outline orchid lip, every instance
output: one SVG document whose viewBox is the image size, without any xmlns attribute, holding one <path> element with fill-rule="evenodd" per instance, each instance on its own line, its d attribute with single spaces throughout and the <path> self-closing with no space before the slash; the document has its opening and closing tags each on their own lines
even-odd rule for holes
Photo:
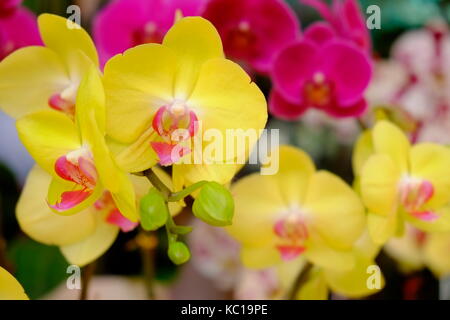
<svg viewBox="0 0 450 320">
<path fill-rule="evenodd" d="M 75 183 L 80 188 L 76 190 L 71 189 L 66 191 L 61 194 L 61 199 L 55 204 L 49 206 L 56 210 L 63 211 L 70 209 L 87 199 L 94 191 L 97 184 L 98 176 L 97 171 L 90 152 L 85 148 L 80 148 L 58 158 L 55 164 L 55 171 L 58 176 L 64 180 Z"/>
<path fill-rule="evenodd" d="M 426 221 L 431 221 L 436 219 L 437 215 L 433 212 L 424 208 L 427 203 L 433 196 L 434 192 L 434 188 L 433 184 L 429 181 L 424 179 L 416 178 L 407 176 L 402 179 L 399 185 L 399 195 L 400 201 L 403 206 L 407 212 L 419 219 Z"/>
<path fill-rule="evenodd" d="M 306 223 L 304 215 L 297 212 L 292 212 L 275 222 L 273 230 L 279 240 L 276 246 L 283 260 L 291 260 L 295 258 L 306 250 L 305 243 L 309 236 L 309 232 Z"/>
<path fill-rule="evenodd" d="M 196 134 L 197 128 L 196 123 L 198 120 L 195 112 L 189 109 L 184 101 L 180 100 L 176 100 L 170 105 L 166 105 L 159 108 L 155 114 L 152 122 L 152 126 L 156 133 L 161 137 L 163 141 L 152 142 L 151 145 L 153 149 L 158 155 L 161 165 L 170 165 L 176 162 L 185 155 L 192 151 L 187 147 L 179 145 L 184 141 L 187 141 Z"/>
<path fill-rule="evenodd" d="M 78 85 L 72 84 L 65 89 L 59 93 L 54 94 L 49 98 L 48 103 L 49 107 L 55 110 L 63 112 L 73 118 L 75 113 L 75 106 L 76 96 L 78 88 Z"/>
</svg>

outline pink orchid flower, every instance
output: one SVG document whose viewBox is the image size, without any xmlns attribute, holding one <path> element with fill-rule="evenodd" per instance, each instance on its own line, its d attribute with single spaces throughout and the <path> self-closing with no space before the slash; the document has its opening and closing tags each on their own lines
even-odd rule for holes
<svg viewBox="0 0 450 320">
<path fill-rule="evenodd" d="M 325 20 L 328 25 L 334 30 L 339 37 L 351 41 L 358 46 L 368 51 L 371 51 L 371 40 L 369 31 L 366 26 L 365 17 L 359 5 L 357 0 L 333 0 L 332 5 L 328 6 L 323 0 L 298 0 L 302 3 L 310 6 L 316 9 Z"/>
<path fill-rule="evenodd" d="M 150 43 L 160 43 L 164 37 L 166 33 L 174 23 L 178 9 L 182 16 L 192 16 L 199 15 L 206 0 L 114 0 L 98 13 L 94 20 L 93 30 L 94 38 L 99 52 L 102 65 L 111 57 L 130 48 L 141 44 Z"/>
<path fill-rule="evenodd" d="M 210 0 L 205 8 L 203 16 L 214 24 L 221 36 L 226 55 L 231 59 L 241 63 L 244 67 L 253 69 L 264 74 L 270 70 L 275 56 L 281 49 L 298 38 L 300 34 L 300 27 L 298 19 L 292 9 L 283 0 Z"/>
<path fill-rule="evenodd" d="M 42 43 L 39 33 L 35 16 L 27 9 L 20 6 L 21 1 L 15 0 L 0 0 L 0 61 L 14 51 L 25 46 L 36 45 L 41 45 Z"/>
<path fill-rule="evenodd" d="M 272 114 L 282 119 L 291 120 L 297 119 L 309 108 L 315 108 L 321 110 L 334 117 L 357 117 L 364 113 L 367 107 L 367 103 L 363 95 L 371 79 L 372 71 L 371 62 L 366 53 L 349 42 L 338 39 L 326 34 L 318 32 L 313 35 L 307 32 L 304 39 L 296 42 L 282 50 L 275 60 L 273 68 L 273 76 L 274 88 L 271 93 L 269 104 Z"/>
</svg>

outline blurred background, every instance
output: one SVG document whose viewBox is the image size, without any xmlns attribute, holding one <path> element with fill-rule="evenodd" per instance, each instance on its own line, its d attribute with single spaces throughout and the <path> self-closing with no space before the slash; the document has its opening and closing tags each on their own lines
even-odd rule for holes
<svg viewBox="0 0 450 320">
<path fill-rule="evenodd" d="M 33 162 L 18 140 L 14 125 L 14 120 L 0 112 L 0 250 L 6 251 L 7 261 L 0 261 L 0 265 L 6 265 L 13 271 L 32 299 L 77 298 L 79 292 L 65 289 L 67 263 L 57 248 L 43 245 L 33 241 L 22 233 L 15 218 L 14 209 L 26 176 Z M 155 253 L 156 298 L 195 299 L 214 299 L 252 296 L 236 294 L 236 288 L 232 286 L 236 280 L 239 267 L 235 260 L 236 248 L 234 243 L 226 243 L 228 239 L 221 239 L 221 234 L 204 225 L 198 225 L 198 231 L 189 240 L 193 248 L 193 260 L 182 267 L 176 267 L 167 259 L 164 233 L 156 236 L 159 244 Z M 330 170 L 352 183 L 351 153 L 353 143 L 360 129 L 354 122 L 343 120 L 336 124 L 316 114 L 309 114 L 297 122 L 287 122 L 271 118 L 268 127 L 281 129 L 281 141 L 303 148 L 313 156 L 318 166 Z M 95 274 L 90 293 L 90 298 L 145 299 L 147 294 L 142 276 L 144 261 L 136 239 L 137 232 L 122 233 L 110 250 L 96 263 Z M 370 5 L 378 5 L 381 9 L 381 30 L 371 30 L 374 55 L 379 61 L 389 58 L 392 46 L 402 35 L 413 30 L 426 28 L 434 21 L 444 21 L 448 24 L 450 17 L 450 0 L 360 0 L 363 11 Z M 368 299 L 439 299 L 439 281 L 426 269 L 415 270 L 405 273 L 392 258 L 382 252 L 377 260 L 386 278 L 386 287 L 379 293 Z M 69 5 L 75 4 L 81 7 L 83 27 L 90 31 L 93 16 L 109 1 L 101 0 L 24 0 L 23 4 L 37 15 L 46 12 L 68 17 L 66 10 Z M 312 8 L 298 4 L 297 0 L 287 0 L 300 18 L 303 28 L 320 17 Z M 221 252 L 222 258 L 209 258 L 225 260 L 215 264 L 202 256 L 202 252 L 218 248 Z M 270 84 L 266 78 L 258 76 L 255 80 L 265 93 L 269 92 Z M 190 212 L 184 212 L 176 218 L 186 224 L 190 224 Z M 195 248 L 204 241 L 212 243 L 209 248 Z M 246 167 L 237 178 L 257 168 Z M 218 247 L 214 247 L 214 243 L 219 243 Z"/>
</svg>

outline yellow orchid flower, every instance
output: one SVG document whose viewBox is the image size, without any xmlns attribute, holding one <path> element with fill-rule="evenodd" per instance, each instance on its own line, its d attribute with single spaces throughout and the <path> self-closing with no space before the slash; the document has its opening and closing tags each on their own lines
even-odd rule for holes
<svg viewBox="0 0 450 320">
<path fill-rule="evenodd" d="M 353 159 L 355 175 L 357 179 L 356 186 L 359 190 L 363 201 L 368 210 L 368 227 L 370 235 L 377 244 L 384 244 L 391 236 L 403 234 L 404 221 L 408 221 L 418 228 L 425 231 L 443 231 L 450 230 L 450 150 L 446 147 L 431 143 L 422 143 L 412 146 L 402 131 L 390 122 L 383 120 L 378 122 L 372 130 L 364 133 L 357 142 Z"/>
<path fill-rule="evenodd" d="M 10 273 L 0 266 L 0 300 L 28 300 L 29 298 L 25 293 L 23 288 L 20 284 Z"/>
<path fill-rule="evenodd" d="M 150 44 L 140 45 L 110 59 L 104 68 L 104 81 L 107 100 L 107 133 L 117 144 L 124 147 L 118 157 L 124 169 L 130 172 L 143 171 L 158 162 L 162 165 L 173 165 L 173 178 L 177 188 L 202 180 L 214 180 L 223 184 L 229 182 L 239 166 L 233 162 L 234 158 L 220 157 L 220 161 L 210 162 L 206 159 L 199 163 L 183 163 L 183 157 L 189 155 L 195 157 L 198 152 L 203 152 L 213 141 L 203 142 L 203 147 L 195 150 L 191 149 L 191 142 L 198 138 L 202 139 L 200 131 L 217 130 L 224 138 L 227 129 L 257 130 L 263 129 L 267 120 L 267 108 L 264 95 L 239 65 L 224 58 L 221 38 L 211 23 L 200 17 L 188 17 L 181 19 L 169 30 L 161 44 Z M 247 148 L 234 156 L 238 156 L 249 152 Z M 222 164 L 228 161 L 232 164 Z"/>
<path fill-rule="evenodd" d="M 101 197 L 92 205 L 74 215 L 66 216 L 56 214 L 50 210 L 45 200 L 47 190 L 53 178 L 38 166 L 35 166 L 29 174 L 16 208 L 16 216 L 22 230 L 30 237 L 36 241 L 49 245 L 55 245 L 60 247 L 61 251 L 69 263 L 83 266 L 95 260 L 108 250 L 115 240 L 120 230 L 127 232 L 132 230 L 138 225 L 123 217 L 112 198 L 110 192 L 104 191 Z M 145 195 L 152 186 L 145 177 L 131 176 L 131 178 L 138 202 Z M 155 168 L 155 172 L 163 181 L 170 182 L 170 177 L 160 169 Z M 180 211 L 180 207 L 173 202 L 170 207 L 170 212 L 174 215 Z"/>
<path fill-rule="evenodd" d="M 233 225 L 227 228 L 230 234 L 242 244 L 241 255 L 244 265 L 255 268 L 262 268 L 277 264 L 282 261 L 289 261 L 301 255 L 307 260 L 320 267 L 332 267 L 341 270 L 350 269 L 355 262 L 351 249 L 363 231 L 365 225 L 364 208 L 356 193 L 341 179 L 327 171 L 316 171 L 314 164 L 307 154 L 300 150 L 289 146 L 281 146 L 278 151 L 280 156 L 278 173 L 269 177 L 253 174 L 244 178 L 233 185 L 231 189 L 235 202 L 235 212 Z"/>
<path fill-rule="evenodd" d="M 14 52 L 3 60 L 0 64 L 0 109 L 16 119 L 36 111 L 49 110 L 58 110 L 73 118 L 77 93 L 80 82 L 92 63 L 98 68 L 98 55 L 93 42 L 87 32 L 78 25 L 62 17 L 50 14 L 43 14 L 38 17 L 38 25 L 45 47 L 37 46 L 25 47 Z"/>
<path fill-rule="evenodd" d="M 53 211 L 65 215 L 73 214 L 89 207 L 101 197 L 105 189 L 109 191 L 120 212 L 128 219 L 134 222 L 138 220 L 133 186 L 127 174 L 119 169 L 111 155 L 105 141 L 105 125 L 104 92 L 100 76 L 95 67 L 91 66 L 90 70 L 82 81 L 80 85 L 76 106 L 76 119 L 75 123 L 62 113 L 47 110 L 36 112 L 18 119 L 16 126 L 21 140 L 32 156 L 41 167 L 53 176 L 52 181 L 49 186 L 47 200 Z"/>
</svg>

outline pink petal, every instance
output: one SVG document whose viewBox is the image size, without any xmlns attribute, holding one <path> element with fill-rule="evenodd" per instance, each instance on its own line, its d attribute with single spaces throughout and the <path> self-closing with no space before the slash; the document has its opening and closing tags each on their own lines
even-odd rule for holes
<svg viewBox="0 0 450 320">
<path fill-rule="evenodd" d="M 372 65 L 367 55 L 363 51 L 358 49 L 354 46 L 343 41 L 339 41 L 335 40 L 327 44 L 323 49 L 320 59 L 322 63 L 321 69 L 335 83 L 337 102 L 342 105 L 351 105 L 358 102 L 361 98 L 371 79 L 372 75 Z"/>
<path fill-rule="evenodd" d="M 360 100 L 354 104 L 348 106 L 334 105 L 333 105 L 326 109 L 325 110 L 328 114 L 334 117 L 339 118 L 354 117 L 358 117 L 362 116 L 367 109 L 368 105 L 366 99 L 362 99 Z"/>
<path fill-rule="evenodd" d="M 163 142 L 150 142 L 153 149 L 157 154 L 159 158 L 160 165 L 165 166 L 171 165 L 176 162 L 184 156 L 191 152 L 190 148 L 182 147 L 180 145 L 167 143 Z"/>
<path fill-rule="evenodd" d="M 234 60 L 244 62 L 259 72 L 264 73 L 268 72 L 272 65 L 273 59 L 279 50 L 298 38 L 300 34 L 300 27 L 298 19 L 292 9 L 283 0 L 210 0 L 207 5 L 202 15 L 214 24 L 222 38 L 226 55 Z M 243 24 L 248 25 L 248 32 L 244 34 L 239 34 L 239 26 Z M 243 36 L 243 42 L 236 42 L 236 37 Z"/>
<path fill-rule="evenodd" d="M 128 49 L 136 45 L 135 40 L 136 31 L 144 30 L 146 25 L 150 22 L 154 24 L 157 33 L 161 39 L 173 24 L 176 10 L 179 8 L 184 16 L 198 15 L 206 0 L 118 0 L 112 1 L 101 10 L 94 19 L 93 26 L 93 34 L 99 52 L 102 65 L 111 57 Z"/>
<path fill-rule="evenodd" d="M 0 32 L 2 35 L 0 38 L 0 61 L 5 55 L 5 47 L 8 47 L 6 54 L 10 53 L 13 51 L 26 46 L 37 45 L 42 45 L 42 42 L 39 33 L 35 16 L 27 9 L 19 7 L 15 10 L 13 14 L 0 18 Z"/>
<path fill-rule="evenodd" d="M 131 231 L 136 228 L 138 224 L 137 222 L 133 222 L 124 217 L 118 209 L 113 209 L 109 214 L 106 219 L 107 222 L 114 225 L 118 226 L 123 232 L 127 232 Z"/>
<path fill-rule="evenodd" d="M 291 103 L 286 100 L 280 95 L 276 89 L 273 89 L 270 94 L 269 101 L 269 109 L 271 114 L 281 119 L 288 120 L 297 120 L 307 109 L 306 105 L 300 104 L 295 104 Z"/>
<path fill-rule="evenodd" d="M 312 42 L 307 40 L 303 40 L 290 45 L 281 51 L 274 61 L 273 72 L 272 72 L 274 84 L 281 95 L 286 99 L 294 103 L 301 103 L 301 98 L 302 90 L 304 83 L 310 79 L 319 66 L 320 59 L 319 61 L 318 47 Z"/>
<path fill-rule="evenodd" d="M 346 29 L 349 34 L 349 38 L 355 42 L 359 46 L 369 51 L 371 48 L 371 43 L 370 34 L 366 26 L 366 22 L 365 17 L 361 10 L 360 6 L 356 0 L 345 0 L 340 11 L 340 15 L 343 19 Z"/>
<path fill-rule="evenodd" d="M 89 197 L 92 193 L 92 191 L 78 190 L 76 191 L 71 191 L 63 192 L 61 195 L 61 200 L 54 205 L 48 205 L 52 208 L 58 211 L 62 212 L 64 211 L 72 208 L 79 204 Z"/>
<path fill-rule="evenodd" d="M 330 41 L 331 40 L 336 38 L 336 34 L 332 27 L 327 23 L 322 21 L 320 21 L 312 24 L 305 30 L 304 37 L 314 42 L 318 45 L 321 46 Z"/>
</svg>

